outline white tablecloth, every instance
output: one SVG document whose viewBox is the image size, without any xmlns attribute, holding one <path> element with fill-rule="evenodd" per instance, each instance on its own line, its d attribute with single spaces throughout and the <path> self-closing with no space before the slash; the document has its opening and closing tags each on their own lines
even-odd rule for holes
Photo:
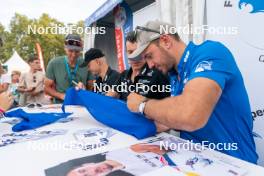
<svg viewBox="0 0 264 176">
<path fill-rule="evenodd" d="M 106 126 L 94 120 L 85 108 L 80 107 L 68 106 L 67 108 L 67 112 L 75 112 L 71 115 L 78 118 L 70 122 L 64 123 L 55 123 L 37 129 L 37 131 L 56 129 L 65 129 L 69 131 L 65 135 L 61 135 L 39 140 L 14 144 L 3 147 L 0 148 L 0 176 L 40 176 L 45 175 L 44 170 L 69 160 L 90 155 L 125 147 L 139 142 L 136 138 L 115 130 L 116 134 L 112 136 L 109 144 L 103 147 L 96 149 L 87 151 L 75 149 L 73 150 L 63 147 L 63 145 L 67 145 L 77 140 L 73 137 L 73 133 L 79 130 L 93 128 L 107 128 Z M 264 168 L 238 159 L 231 158 L 242 167 L 248 170 L 248 176 L 264 175 Z M 61 112 L 60 108 L 55 106 L 54 104 L 54 108 L 47 108 L 49 107 L 53 107 L 52 105 L 45 108 L 41 109 L 25 109 L 25 111 L 32 112 L 38 112 L 42 111 L 47 112 Z M 0 135 L 12 132 L 10 124 L 0 123 Z M 165 167 L 158 171 L 146 175 L 168 175 L 164 173 L 170 173 L 172 174 L 170 168 Z M 212 153 L 231 157 L 218 152 L 212 151 Z"/>
</svg>

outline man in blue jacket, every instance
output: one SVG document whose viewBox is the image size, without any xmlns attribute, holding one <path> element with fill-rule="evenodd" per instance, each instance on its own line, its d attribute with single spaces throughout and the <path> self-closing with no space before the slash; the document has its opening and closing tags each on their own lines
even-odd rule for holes
<svg viewBox="0 0 264 176">
<path fill-rule="evenodd" d="M 144 57 L 150 68 L 154 67 L 160 70 L 164 73 L 168 73 L 170 77 L 172 97 L 159 100 L 148 99 L 135 93 L 131 93 L 128 97 L 128 107 L 131 111 L 136 112 L 144 113 L 147 117 L 165 125 L 170 128 L 180 130 L 181 137 L 217 150 L 235 157 L 254 163 L 256 163 L 258 158 L 252 133 L 253 123 L 249 101 L 247 93 L 242 76 L 231 52 L 222 43 L 211 41 L 206 41 L 200 45 L 196 45 L 191 41 L 187 46 L 174 31 L 175 27 L 169 24 L 157 21 L 150 21 L 144 27 L 137 26 L 137 37 L 138 47 L 128 58 Z"/>
</svg>

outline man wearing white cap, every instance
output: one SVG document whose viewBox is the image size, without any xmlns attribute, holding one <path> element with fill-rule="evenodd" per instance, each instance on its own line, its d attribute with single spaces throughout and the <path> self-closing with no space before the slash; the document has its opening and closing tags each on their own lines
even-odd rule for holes
<svg viewBox="0 0 264 176">
<path fill-rule="evenodd" d="M 232 54 L 223 44 L 213 41 L 206 41 L 198 46 L 191 42 L 187 45 L 181 40 L 178 34 L 174 32 L 175 27 L 169 24 L 158 21 L 150 21 L 143 27 L 136 27 L 138 47 L 128 58 L 142 57 L 145 58 L 150 68 L 154 67 L 160 70 L 164 73 L 168 73 L 170 77 L 172 97 L 159 100 L 148 99 L 135 93 L 131 93 L 128 97 L 128 107 L 131 111 L 144 113 L 149 118 L 165 125 L 173 129 L 180 130 L 181 137 L 195 142 L 204 144 L 206 142 L 219 147 L 215 149 L 235 157 L 254 163 L 256 163 L 258 158 L 252 133 L 253 123 L 248 96 L 244 84 L 242 76 Z M 229 145 L 236 145 L 237 149 L 235 150 L 222 147 Z"/>
</svg>

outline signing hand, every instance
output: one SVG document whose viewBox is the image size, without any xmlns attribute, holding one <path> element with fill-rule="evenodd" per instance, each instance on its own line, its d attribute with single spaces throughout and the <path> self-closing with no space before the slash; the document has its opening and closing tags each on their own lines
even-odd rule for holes
<svg viewBox="0 0 264 176">
<path fill-rule="evenodd" d="M 14 99 L 11 93 L 9 92 L 4 92 L 0 94 L 0 108 L 4 110 L 5 111 L 7 111 L 12 105 L 14 101 Z"/>
<path fill-rule="evenodd" d="M 156 121 L 154 122 L 155 124 L 157 129 L 157 133 L 164 132 L 164 131 L 168 131 L 170 128 Z"/>
<path fill-rule="evenodd" d="M 26 88 L 26 92 L 30 92 L 29 93 L 34 91 L 35 89 L 35 87 L 31 87 L 27 89 Z"/>
<path fill-rule="evenodd" d="M 80 90 L 81 89 L 85 90 L 85 87 L 83 83 L 81 82 L 79 82 L 75 87 L 76 90 Z"/>
<path fill-rule="evenodd" d="M 60 99 L 63 100 L 65 99 L 65 94 L 61 93 L 59 96 Z"/>
<path fill-rule="evenodd" d="M 139 109 L 138 111 L 139 107 L 140 103 L 141 103 L 146 100 L 146 97 L 140 95 L 136 93 L 130 93 L 128 97 L 127 98 L 127 107 L 128 107 L 130 111 L 135 112 L 139 112 Z"/>
</svg>

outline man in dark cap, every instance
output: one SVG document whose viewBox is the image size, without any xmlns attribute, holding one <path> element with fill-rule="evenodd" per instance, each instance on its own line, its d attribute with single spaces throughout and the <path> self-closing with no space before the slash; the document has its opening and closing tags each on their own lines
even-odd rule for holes
<svg viewBox="0 0 264 176">
<path fill-rule="evenodd" d="M 96 77 L 96 80 L 94 84 L 94 90 L 95 92 L 105 94 L 111 90 L 111 86 L 115 85 L 115 84 L 119 78 L 119 73 L 111 68 L 107 63 L 106 60 L 105 56 L 100 49 L 90 48 L 85 54 L 85 59 L 84 63 L 80 66 L 81 68 L 86 67 L 91 72 L 94 77 Z M 79 82 L 77 88 L 84 88 L 84 87 L 83 83 Z"/>
<path fill-rule="evenodd" d="M 129 63 L 131 67 L 129 69 L 125 70 L 120 74 L 120 78 L 116 83 L 120 87 L 115 87 L 112 91 L 107 94 L 109 96 L 116 97 L 122 100 L 126 101 L 128 96 L 132 92 L 136 92 L 148 98 L 158 99 L 162 99 L 170 96 L 170 87 L 168 77 L 158 70 L 156 69 L 150 69 L 147 64 L 145 59 L 139 57 L 131 59 L 128 59 L 128 63 Z M 127 34 L 126 39 L 126 51 L 128 55 L 132 53 L 137 49 L 137 45 L 135 31 L 132 31 Z"/>
<path fill-rule="evenodd" d="M 75 87 L 74 83 L 82 82 L 85 87 L 89 80 L 93 79 L 88 71 L 84 68 L 79 67 L 83 63 L 83 59 L 80 58 L 81 50 L 82 52 L 83 46 L 82 41 L 79 35 L 75 34 L 68 34 L 65 39 L 65 50 L 66 56 L 62 56 L 52 59 L 47 66 L 45 84 L 45 92 L 54 98 L 54 103 L 62 103 L 65 95 L 65 91 L 70 87 Z"/>
</svg>

